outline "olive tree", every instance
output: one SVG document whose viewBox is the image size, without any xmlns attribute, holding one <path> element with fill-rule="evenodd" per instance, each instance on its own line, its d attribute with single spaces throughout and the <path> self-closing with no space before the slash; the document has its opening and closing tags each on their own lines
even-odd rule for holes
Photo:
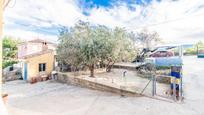
<svg viewBox="0 0 204 115">
<path fill-rule="evenodd" d="M 61 35 L 59 37 L 59 42 L 57 50 L 57 55 L 58 53 L 57 57 L 58 61 L 62 64 L 69 64 L 74 66 L 77 67 L 79 66 L 81 62 L 80 61 L 82 56 L 81 56 L 80 52 L 80 48 L 79 44 L 80 42 L 78 38 L 76 37 L 75 36 L 73 32 L 75 31 L 72 29 L 69 30 L 69 31 L 65 29 L 61 31 Z"/>
<path fill-rule="evenodd" d="M 161 41 L 161 40 L 158 33 L 156 32 L 151 32 L 146 29 L 143 30 L 137 34 L 137 39 L 142 43 L 143 47 L 148 48 L 150 48 L 154 45 Z"/>
<path fill-rule="evenodd" d="M 128 36 L 127 32 L 124 29 L 120 28 L 111 29 L 101 25 L 91 25 L 90 23 L 86 22 L 79 21 L 75 26 L 69 29 L 64 29 L 60 32 L 59 41 L 59 45 L 57 50 L 58 54 L 58 60 L 64 63 L 73 65 L 75 66 L 84 65 L 88 67 L 90 71 L 90 76 L 94 78 L 94 68 L 96 63 L 100 61 L 102 62 L 108 59 L 117 60 L 121 60 L 125 58 L 132 50 L 132 43 Z"/>
<path fill-rule="evenodd" d="M 59 61 L 76 66 L 82 65 L 82 64 L 88 67 L 90 71 L 90 76 L 94 78 L 94 65 L 100 60 L 104 60 L 108 57 L 110 57 L 113 51 L 113 46 L 112 41 L 110 38 L 111 34 L 109 29 L 104 26 L 91 26 L 89 23 L 85 22 L 79 21 L 75 26 L 68 31 L 66 31 L 68 30 L 61 32 L 62 33 L 59 37 L 59 44 L 57 52 L 58 52 L 58 57 Z"/>
<path fill-rule="evenodd" d="M 114 48 L 114 52 L 113 52 L 115 60 L 120 61 L 131 61 L 135 55 L 136 53 L 136 49 L 134 48 L 136 48 L 134 44 L 134 42 L 131 37 L 130 35 L 131 34 L 127 32 L 124 28 L 120 28 L 116 27 L 113 31 L 113 38 L 116 45 Z"/>
</svg>

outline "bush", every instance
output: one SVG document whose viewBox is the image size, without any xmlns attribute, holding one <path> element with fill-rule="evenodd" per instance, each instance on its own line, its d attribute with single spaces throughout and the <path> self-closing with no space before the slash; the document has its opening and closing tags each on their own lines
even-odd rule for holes
<svg viewBox="0 0 204 115">
<path fill-rule="evenodd" d="M 18 63 L 17 61 L 5 60 L 4 60 L 2 64 L 3 69 L 9 66 L 13 66 L 11 65 Z"/>
<path fill-rule="evenodd" d="M 189 48 L 187 49 L 186 50 L 185 55 L 196 55 L 197 53 L 197 49 L 195 48 Z"/>
</svg>

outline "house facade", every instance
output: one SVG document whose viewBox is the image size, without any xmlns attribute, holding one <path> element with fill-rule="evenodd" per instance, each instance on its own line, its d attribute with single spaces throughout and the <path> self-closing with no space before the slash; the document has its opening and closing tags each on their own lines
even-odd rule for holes
<svg viewBox="0 0 204 115">
<path fill-rule="evenodd" d="M 30 81 L 33 79 L 38 78 L 49 77 L 51 73 L 54 69 L 56 61 L 55 62 L 55 58 L 56 52 L 55 54 L 56 45 L 52 43 L 48 42 L 44 40 L 38 39 L 36 39 L 26 42 L 23 43 L 18 46 L 18 58 L 21 63 L 22 73 L 23 80 Z"/>
<path fill-rule="evenodd" d="M 36 53 L 40 52 L 44 50 L 50 49 L 55 51 L 57 46 L 56 45 L 56 44 L 49 42 L 48 42 L 44 40 L 38 39 L 33 39 L 35 40 L 28 41 L 23 43 L 19 45 L 18 46 L 18 58 L 20 59 L 25 56 Z"/>
</svg>

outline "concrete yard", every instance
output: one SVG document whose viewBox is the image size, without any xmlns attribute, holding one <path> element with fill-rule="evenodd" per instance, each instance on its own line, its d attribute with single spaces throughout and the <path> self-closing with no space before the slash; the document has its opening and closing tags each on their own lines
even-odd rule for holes
<svg viewBox="0 0 204 115">
<path fill-rule="evenodd" d="M 184 75 L 183 79 L 184 85 L 184 96 L 185 98 L 183 103 L 177 102 L 172 103 L 164 101 L 154 99 L 146 97 L 122 97 L 119 95 L 111 93 L 98 91 L 80 87 L 76 86 L 72 86 L 51 81 L 42 82 L 31 85 L 22 81 L 11 81 L 3 85 L 3 90 L 9 94 L 9 100 L 7 105 L 8 111 L 11 115 L 138 115 L 165 115 L 204 115 L 204 111 L 203 107 L 204 101 L 204 76 L 204 59 L 197 59 L 199 58 L 188 56 L 190 57 L 184 57 Z"/>
</svg>

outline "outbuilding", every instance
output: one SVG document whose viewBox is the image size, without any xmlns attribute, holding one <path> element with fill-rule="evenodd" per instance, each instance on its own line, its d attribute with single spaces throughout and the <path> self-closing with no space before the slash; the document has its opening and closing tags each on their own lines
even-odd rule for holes
<svg viewBox="0 0 204 115">
<path fill-rule="evenodd" d="M 46 79 L 50 76 L 52 71 L 54 70 L 56 62 L 55 57 L 56 56 L 55 45 L 49 42 L 47 42 L 43 40 L 36 39 L 36 40 L 29 41 L 19 45 L 18 54 L 18 58 L 21 64 L 22 72 L 22 76 L 24 80 L 33 82 L 33 79 L 35 79 L 35 81 L 41 79 Z"/>
<path fill-rule="evenodd" d="M 45 50 L 47 51 L 42 51 L 34 54 L 28 55 L 24 57 L 23 56 L 22 67 L 22 75 L 24 80 L 26 80 L 31 81 L 33 77 L 34 78 L 46 78 L 50 76 L 52 71 L 54 68 L 54 64 L 55 60 L 54 55 L 54 51 L 52 50 Z"/>
</svg>

